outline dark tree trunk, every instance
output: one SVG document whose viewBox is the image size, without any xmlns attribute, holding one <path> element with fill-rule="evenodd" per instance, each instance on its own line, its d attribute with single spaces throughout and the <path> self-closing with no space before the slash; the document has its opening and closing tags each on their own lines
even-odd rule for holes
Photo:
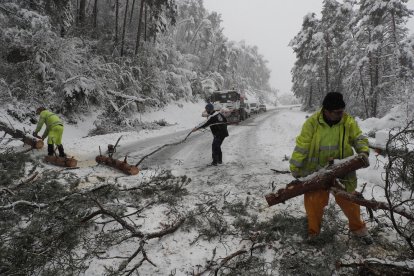
<svg viewBox="0 0 414 276">
<path fill-rule="evenodd" d="M 330 35 L 326 34 L 325 35 L 326 50 L 325 57 L 325 69 L 324 67 L 325 73 L 325 89 L 326 93 L 328 93 L 330 92 L 329 81 L 330 76 L 329 75 L 329 40 L 329 36 Z"/>
<path fill-rule="evenodd" d="M 95 33 L 97 30 L 97 22 L 98 6 L 98 0 L 95 0 L 94 5 L 93 11 L 94 17 L 94 23 Z"/>
<path fill-rule="evenodd" d="M 141 32 L 142 18 L 143 12 L 145 1 L 146 0 L 141 0 L 140 11 L 138 21 L 138 27 L 136 40 L 135 55 L 137 55 L 140 41 Z"/>
<path fill-rule="evenodd" d="M 144 25 L 144 41 L 147 41 L 147 16 L 148 4 L 146 4 L 145 7 Z"/>
<path fill-rule="evenodd" d="M 78 24 L 81 25 L 85 22 L 86 12 L 86 0 L 80 0 L 79 4 L 78 17 Z"/>
<path fill-rule="evenodd" d="M 128 9 L 129 0 L 127 0 L 126 3 L 125 11 L 124 16 L 123 28 L 122 32 L 121 45 L 121 54 L 119 55 L 123 56 L 124 52 L 124 44 L 126 28 L 127 17 Z"/>
<path fill-rule="evenodd" d="M 116 5 L 115 22 L 115 47 L 118 43 L 118 28 L 119 12 L 119 0 L 116 0 Z"/>
<path fill-rule="evenodd" d="M 360 67 L 359 69 L 360 81 L 361 85 L 363 100 L 364 101 L 365 113 L 366 118 L 370 117 L 369 116 L 369 109 L 366 97 L 365 85 L 363 79 L 362 69 Z"/>
<path fill-rule="evenodd" d="M 313 84 L 311 83 L 309 94 L 308 106 L 309 110 L 310 110 L 313 104 L 312 105 L 313 97 Z"/>
<path fill-rule="evenodd" d="M 135 6 L 135 0 L 133 0 L 131 10 L 129 23 L 131 26 L 132 21 L 134 8 Z"/>
</svg>

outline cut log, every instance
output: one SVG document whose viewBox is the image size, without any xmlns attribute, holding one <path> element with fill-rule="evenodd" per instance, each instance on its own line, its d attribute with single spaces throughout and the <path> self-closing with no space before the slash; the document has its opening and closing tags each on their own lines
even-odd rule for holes
<svg viewBox="0 0 414 276">
<path fill-rule="evenodd" d="M 23 142 L 28 145 L 35 149 L 42 149 L 44 145 L 44 144 L 43 140 L 34 138 L 29 137 L 31 136 L 26 136 L 23 138 Z"/>
<path fill-rule="evenodd" d="M 95 161 L 100 164 L 104 164 L 109 166 L 120 170 L 125 173 L 129 175 L 134 175 L 138 174 L 139 170 L 136 166 L 128 164 L 126 160 L 122 161 L 105 156 L 101 155 L 97 155 Z"/>
<path fill-rule="evenodd" d="M 0 122 L 0 130 L 4 131 L 5 132 L 14 138 L 20 139 L 26 144 L 31 146 L 32 148 L 39 149 L 43 148 L 44 144 L 43 140 L 34 138 L 33 136 L 29 135 L 20 130 L 8 127 L 8 125 L 2 122 Z"/>
<path fill-rule="evenodd" d="M 348 159 L 343 162 L 333 165 L 324 171 L 320 171 L 314 174 L 309 176 L 303 180 L 295 180 L 288 184 L 287 184 L 285 188 L 280 189 L 275 193 L 271 193 L 265 196 L 265 198 L 269 206 L 276 205 L 276 204 L 285 202 L 287 200 L 311 191 L 324 189 L 327 190 L 333 185 L 336 178 L 341 178 L 345 176 L 349 173 L 357 170 L 365 166 L 365 163 L 362 157 L 356 155 L 355 157 Z"/>
<path fill-rule="evenodd" d="M 45 162 L 51 163 L 51 164 L 64 167 L 70 167 L 72 168 L 77 166 L 77 160 L 72 157 L 70 158 L 66 157 L 52 156 L 45 156 L 44 161 L 45 159 Z"/>
</svg>

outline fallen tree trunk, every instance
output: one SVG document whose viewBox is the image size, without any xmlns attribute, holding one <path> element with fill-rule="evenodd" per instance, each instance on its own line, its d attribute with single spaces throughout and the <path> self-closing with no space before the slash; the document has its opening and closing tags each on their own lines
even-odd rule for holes
<svg viewBox="0 0 414 276">
<path fill-rule="evenodd" d="M 331 166 L 327 169 L 323 171 L 319 171 L 316 173 L 307 177 L 303 180 L 295 180 L 288 184 L 287 184 L 285 188 L 280 189 L 275 193 L 271 193 L 265 196 L 267 202 L 269 206 L 275 205 L 279 203 L 282 203 L 289 199 L 303 194 L 310 191 L 325 189 L 329 189 L 333 185 L 336 178 L 341 178 L 345 176 L 349 173 L 357 170 L 365 166 L 365 163 L 362 157 L 358 156 L 353 157 L 353 158 L 345 160 L 342 162 Z"/>
<path fill-rule="evenodd" d="M 137 166 L 134 166 L 127 163 L 126 160 L 122 161 L 115 159 L 111 159 L 113 158 L 101 155 L 97 155 L 95 161 L 100 164 L 104 164 L 120 170 L 125 173 L 130 175 L 134 175 L 138 174 L 139 170 Z"/>
<path fill-rule="evenodd" d="M 374 276 L 387 275 L 391 275 L 410 276 L 414 275 L 414 268 L 407 266 L 403 266 L 401 263 L 403 262 L 390 262 L 378 260 L 366 260 L 359 263 L 343 263 L 339 261 L 336 264 L 336 269 L 338 270 L 341 268 L 345 267 L 358 268 L 358 275 L 370 275 Z"/>
<path fill-rule="evenodd" d="M 26 135 L 23 131 L 16 129 L 11 128 L 6 125 L 5 123 L 1 122 L 0 123 L 0 130 L 4 131 L 5 132 L 14 138 L 20 139 L 26 144 L 31 146 L 32 148 L 39 149 L 43 148 L 44 144 L 43 140 L 34 138 L 34 137 L 30 135 Z"/>
<path fill-rule="evenodd" d="M 77 160 L 73 158 L 64 157 L 54 156 L 50 156 L 48 155 L 44 157 L 45 161 L 54 165 L 73 168 L 77 166 Z"/>
</svg>

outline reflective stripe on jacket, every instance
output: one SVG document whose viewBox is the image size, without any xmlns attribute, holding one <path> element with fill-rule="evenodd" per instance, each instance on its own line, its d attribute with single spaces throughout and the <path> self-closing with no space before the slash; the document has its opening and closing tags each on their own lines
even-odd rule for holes
<svg viewBox="0 0 414 276">
<path fill-rule="evenodd" d="M 47 110 L 45 110 L 40 113 L 39 121 L 36 128 L 35 132 L 39 132 L 44 124 L 46 125 L 46 128 L 45 133 L 47 133 L 53 126 L 58 125 L 63 125 L 63 124 L 59 117 L 55 114 L 54 113 Z"/>
<path fill-rule="evenodd" d="M 300 134 L 296 139 L 296 146 L 290 160 L 290 170 L 302 177 L 312 173 L 327 165 L 330 159 L 341 159 L 354 155 L 354 150 L 358 153 L 364 152 L 369 153 L 368 140 L 363 134 L 354 118 L 346 113 L 338 124 L 330 126 L 324 121 L 322 111 L 321 109 L 305 121 Z M 345 184 L 347 191 L 354 191 L 357 183 L 355 173 L 351 173 L 342 180 L 342 183 Z"/>
</svg>

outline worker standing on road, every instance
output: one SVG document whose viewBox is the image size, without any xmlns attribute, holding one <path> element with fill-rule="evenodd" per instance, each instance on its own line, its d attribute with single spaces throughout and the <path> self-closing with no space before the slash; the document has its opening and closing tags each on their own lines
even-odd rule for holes
<svg viewBox="0 0 414 276">
<path fill-rule="evenodd" d="M 369 155 L 368 139 L 362 133 L 354 118 L 344 112 L 345 104 L 341 93 L 333 92 L 329 92 L 325 97 L 322 104 L 322 108 L 307 119 L 303 126 L 300 134 L 296 139 L 296 146 L 290 160 L 290 168 L 292 175 L 296 178 L 306 176 L 324 167 L 333 159 L 343 159 L 354 154 L 353 148 L 364 159 L 366 166 L 369 166 L 368 153 Z M 308 222 L 308 235 L 310 239 L 317 236 L 320 232 L 321 225 L 324 207 L 328 204 L 329 194 L 329 190 L 319 190 L 304 193 L 304 201 Z M 349 229 L 356 236 L 362 238 L 363 241 L 368 244 L 372 243 L 372 239 L 369 234 L 365 224 L 360 215 L 360 206 L 345 199 L 339 196 L 335 196 L 336 201 L 347 217 L 349 221 Z M 347 192 L 354 192 L 357 186 L 357 180 L 356 173 L 352 172 L 339 181 L 345 186 Z"/>
<path fill-rule="evenodd" d="M 215 111 L 213 104 L 209 103 L 205 106 L 205 110 L 208 115 L 207 121 L 194 128 L 191 132 L 194 132 L 201 128 L 205 128 L 209 126 L 211 130 L 214 137 L 212 145 L 212 157 L 213 161 L 210 165 L 217 166 L 217 164 L 222 164 L 222 153 L 221 146 L 225 138 L 229 136 L 227 128 L 227 120 L 224 115 L 219 112 Z"/>
<path fill-rule="evenodd" d="M 59 152 L 59 157 L 65 157 L 64 149 L 62 143 L 62 137 L 64 128 L 63 127 L 63 123 L 57 115 L 43 107 L 39 107 L 36 111 L 36 114 L 39 115 L 39 120 L 36 128 L 34 132 L 33 131 L 33 136 L 38 137 L 38 133 L 42 128 L 43 124 L 45 124 L 46 128 L 41 138 L 42 139 L 48 138 L 48 155 L 53 157 L 54 153 L 54 144 L 56 144 Z"/>
</svg>

